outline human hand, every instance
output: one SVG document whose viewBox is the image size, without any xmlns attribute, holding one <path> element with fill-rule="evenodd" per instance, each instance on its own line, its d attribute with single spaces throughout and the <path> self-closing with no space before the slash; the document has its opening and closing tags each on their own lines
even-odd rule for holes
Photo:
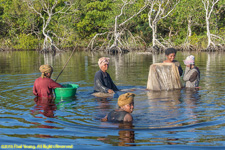
<svg viewBox="0 0 225 150">
<path fill-rule="evenodd" d="M 190 68 L 190 65 L 186 65 L 186 67 Z"/>
<path fill-rule="evenodd" d="M 111 89 L 109 89 L 108 92 L 109 93 L 111 94 L 115 92 Z"/>
<path fill-rule="evenodd" d="M 102 121 L 100 122 L 106 122 L 107 120 L 107 116 L 106 116 L 100 120 Z"/>
</svg>

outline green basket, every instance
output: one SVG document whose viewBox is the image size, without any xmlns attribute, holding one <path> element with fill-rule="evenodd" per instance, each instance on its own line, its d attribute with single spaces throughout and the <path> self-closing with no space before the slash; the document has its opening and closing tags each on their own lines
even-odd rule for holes
<svg viewBox="0 0 225 150">
<path fill-rule="evenodd" d="M 79 86 L 80 85 L 74 84 L 63 84 L 62 86 L 64 87 L 56 88 L 54 89 L 55 97 L 58 98 L 59 98 L 74 97 L 76 93 L 77 89 Z"/>
</svg>

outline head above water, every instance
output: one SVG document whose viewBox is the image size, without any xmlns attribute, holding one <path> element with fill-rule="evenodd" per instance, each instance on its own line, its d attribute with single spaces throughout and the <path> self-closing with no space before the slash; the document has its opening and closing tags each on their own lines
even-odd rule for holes
<svg viewBox="0 0 225 150">
<path fill-rule="evenodd" d="M 194 65 L 195 63 L 195 57 L 192 55 L 188 56 L 187 56 L 185 60 L 183 60 L 185 65 Z"/>
<path fill-rule="evenodd" d="M 118 106 L 120 107 L 124 106 L 128 104 L 134 103 L 134 100 L 135 94 L 131 93 L 128 92 L 128 93 L 123 94 L 119 96 L 118 101 Z"/>
<path fill-rule="evenodd" d="M 98 60 L 98 64 L 101 69 L 101 65 L 102 66 L 106 64 L 110 64 L 109 63 L 110 58 L 106 57 L 102 57 Z"/>
<path fill-rule="evenodd" d="M 167 60 L 163 61 L 169 63 L 174 62 L 174 60 L 176 56 L 176 51 L 177 53 L 176 49 L 172 48 L 169 48 L 165 50 L 165 53 Z"/>
<path fill-rule="evenodd" d="M 165 50 L 165 55 L 167 55 L 167 56 L 173 53 L 176 55 L 177 51 L 177 50 L 173 48 L 169 48 Z"/>
<path fill-rule="evenodd" d="M 41 76 L 42 78 L 47 77 L 46 74 L 50 73 L 50 76 L 52 74 L 53 70 L 53 69 L 50 65 L 46 64 L 45 65 L 41 65 L 39 69 L 42 74 Z"/>
<path fill-rule="evenodd" d="M 106 57 L 101 57 L 98 61 L 99 68 L 104 72 L 106 72 L 108 69 L 109 62 L 110 58 Z"/>
</svg>

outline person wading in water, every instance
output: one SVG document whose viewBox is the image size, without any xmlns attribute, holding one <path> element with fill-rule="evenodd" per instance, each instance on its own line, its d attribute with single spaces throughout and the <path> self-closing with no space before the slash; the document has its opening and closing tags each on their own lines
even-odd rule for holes
<svg viewBox="0 0 225 150">
<path fill-rule="evenodd" d="M 172 48 L 169 48 L 165 50 L 165 54 L 167 59 L 162 62 L 165 63 L 173 63 L 177 66 L 179 71 L 179 75 L 182 76 L 183 72 L 183 70 L 180 64 L 176 59 L 175 61 L 176 53 L 177 53 L 176 49 Z"/>
<path fill-rule="evenodd" d="M 194 88 L 199 87 L 200 77 L 200 71 L 198 67 L 196 66 L 195 65 L 195 57 L 192 55 L 188 56 L 187 57 L 184 61 L 185 66 L 186 64 L 185 72 L 183 78 L 184 81 L 186 82 L 185 85 L 186 88 Z"/>
<path fill-rule="evenodd" d="M 100 70 L 96 72 L 94 79 L 94 92 L 110 93 L 114 93 L 114 91 L 119 91 L 119 90 L 115 84 L 113 82 L 110 76 L 106 71 L 108 70 L 109 66 L 109 59 L 111 58 L 105 57 L 101 57 L 98 62 L 98 63 Z"/>
<path fill-rule="evenodd" d="M 121 95 L 120 95 L 118 99 L 118 103 L 117 103 L 119 107 L 118 109 L 114 110 L 113 110 L 107 115 L 103 118 L 102 117 L 101 121 L 106 122 L 104 121 L 115 122 L 132 122 L 133 120 L 133 118 L 131 114 L 133 112 L 134 106 L 134 100 L 135 94 L 131 93 L 126 93 Z"/>
<path fill-rule="evenodd" d="M 42 97 L 53 98 L 52 88 L 53 89 L 58 87 L 62 87 L 63 86 L 51 79 L 51 74 L 52 76 L 53 69 L 50 65 L 46 64 L 45 65 L 41 65 L 39 69 L 42 74 L 41 73 L 41 77 L 37 78 L 34 83 L 33 90 L 33 94 L 38 97 Z"/>
</svg>

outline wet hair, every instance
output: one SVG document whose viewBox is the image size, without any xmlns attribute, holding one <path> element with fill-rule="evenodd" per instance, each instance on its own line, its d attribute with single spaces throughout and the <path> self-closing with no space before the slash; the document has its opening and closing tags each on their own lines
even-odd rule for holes
<svg viewBox="0 0 225 150">
<path fill-rule="evenodd" d="M 173 48 L 169 48 L 165 50 L 165 55 L 167 55 L 167 56 L 172 53 L 175 53 L 176 55 L 177 50 Z"/>
</svg>

